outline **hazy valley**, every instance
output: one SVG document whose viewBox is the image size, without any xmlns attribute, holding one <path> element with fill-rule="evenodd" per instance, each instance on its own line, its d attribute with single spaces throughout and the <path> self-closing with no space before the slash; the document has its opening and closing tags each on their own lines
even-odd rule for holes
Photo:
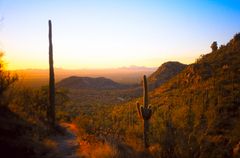
<svg viewBox="0 0 240 158">
<path fill-rule="evenodd" d="M 55 69 L 56 82 L 57 82 L 63 79 L 71 76 L 92 77 L 105 77 L 113 80 L 116 82 L 127 84 L 135 84 L 139 83 L 141 79 L 140 79 L 142 75 L 147 74 L 145 75 L 149 75 L 157 69 L 157 68 L 140 67 L 134 66 L 130 66 L 132 67 L 126 67 L 111 69 L 86 69 L 78 70 L 58 69 L 60 68 Z M 48 77 L 49 73 L 47 69 L 27 69 L 23 70 L 14 70 L 10 71 L 13 73 L 17 73 L 20 79 L 21 79 L 19 83 L 25 86 L 32 87 L 38 87 L 43 86 L 48 84 Z"/>
</svg>

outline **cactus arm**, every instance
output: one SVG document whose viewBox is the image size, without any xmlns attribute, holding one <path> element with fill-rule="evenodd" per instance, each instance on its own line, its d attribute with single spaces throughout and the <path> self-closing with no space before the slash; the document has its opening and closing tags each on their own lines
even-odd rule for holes
<svg viewBox="0 0 240 158">
<path fill-rule="evenodd" d="M 138 114 L 140 118 L 143 118 L 141 112 L 140 105 L 137 101 L 137 108 Z"/>
<path fill-rule="evenodd" d="M 145 119 L 146 118 L 146 114 L 144 106 L 141 106 L 140 110 L 141 109 L 142 118 Z"/>
</svg>

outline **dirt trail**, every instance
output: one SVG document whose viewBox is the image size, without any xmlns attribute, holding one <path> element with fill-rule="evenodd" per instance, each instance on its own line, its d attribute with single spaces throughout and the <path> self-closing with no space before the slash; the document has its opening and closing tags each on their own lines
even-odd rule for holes
<svg viewBox="0 0 240 158">
<path fill-rule="evenodd" d="M 75 124 L 69 123 L 61 123 L 62 128 L 66 130 L 65 134 L 64 135 L 60 135 L 52 136 L 52 137 L 48 139 L 48 146 L 50 146 L 51 150 L 49 154 L 48 153 L 46 157 L 55 158 L 75 158 L 88 157 L 88 158 L 95 157 L 108 157 L 129 158 L 134 158 L 132 157 L 140 158 L 151 158 L 151 156 L 147 153 L 141 152 L 139 153 L 129 146 L 128 145 L 119 143 L 112 140 L 108 140 L 106 139 L 104 143 L 102 142 L 97 142 L 93 143 L 92 141 L 90 144 L 89 140 L 85 140 L 81 139 L 77 136 L 78 130 Z"/>
<path fill-rule="evenodd" d="M 75 125 L 74 124 L 66 123 L 62 123 L 60 124 L 65 130 L 66 128 L 66 133 L 63 135 L 59 135 L 51 137 L 50 139 L 54 147 L 53 146 L 53 151 L 47 156 L 51 157 L 66 158 L 80 158 L 79 154 L 78 156 L 79 142 L 77 136 L 77 129 Z"/>
</svg>

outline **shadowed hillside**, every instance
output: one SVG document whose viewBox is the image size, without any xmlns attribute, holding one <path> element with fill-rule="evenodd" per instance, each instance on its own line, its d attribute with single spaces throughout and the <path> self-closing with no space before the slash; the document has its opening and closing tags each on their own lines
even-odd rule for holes
<svg viewBox="0 0 240 158">
<path fill-rule="evenodd" d="M 40 147 L 34 144 L 37 142 L 35 142 L 27 136 L 26 135 L 31 129 L 31 124 L 28 123 L 5 107 L 0 107 L 0 125 L 1 123 L 0 130 L 0 146 L 1 156 L 6 157 L 24 157 L 29 158 L 35 154 L 36 154 L 33 147 L 38 148 Z"/>
</svg>

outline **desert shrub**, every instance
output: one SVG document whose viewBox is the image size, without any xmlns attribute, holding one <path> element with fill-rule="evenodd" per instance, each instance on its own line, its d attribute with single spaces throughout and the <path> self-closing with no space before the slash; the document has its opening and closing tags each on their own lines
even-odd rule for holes
<svg viewBox="0 0 240 158">
<path fill-rule="evenodd" d="M 7 106 L 8 105 L 7 98 L 5 95 L 5 93 L 15 81 L 17 81 L 18 78 L 17 75 L 14 75 L 7 71 L 6 71 L 4 67 L 3 54 L 4 53 L 0 52 L 0 99 L 1 97 L 0 102 L 0 106 L 6 105 L 4 106 Z"/>
</svg>

